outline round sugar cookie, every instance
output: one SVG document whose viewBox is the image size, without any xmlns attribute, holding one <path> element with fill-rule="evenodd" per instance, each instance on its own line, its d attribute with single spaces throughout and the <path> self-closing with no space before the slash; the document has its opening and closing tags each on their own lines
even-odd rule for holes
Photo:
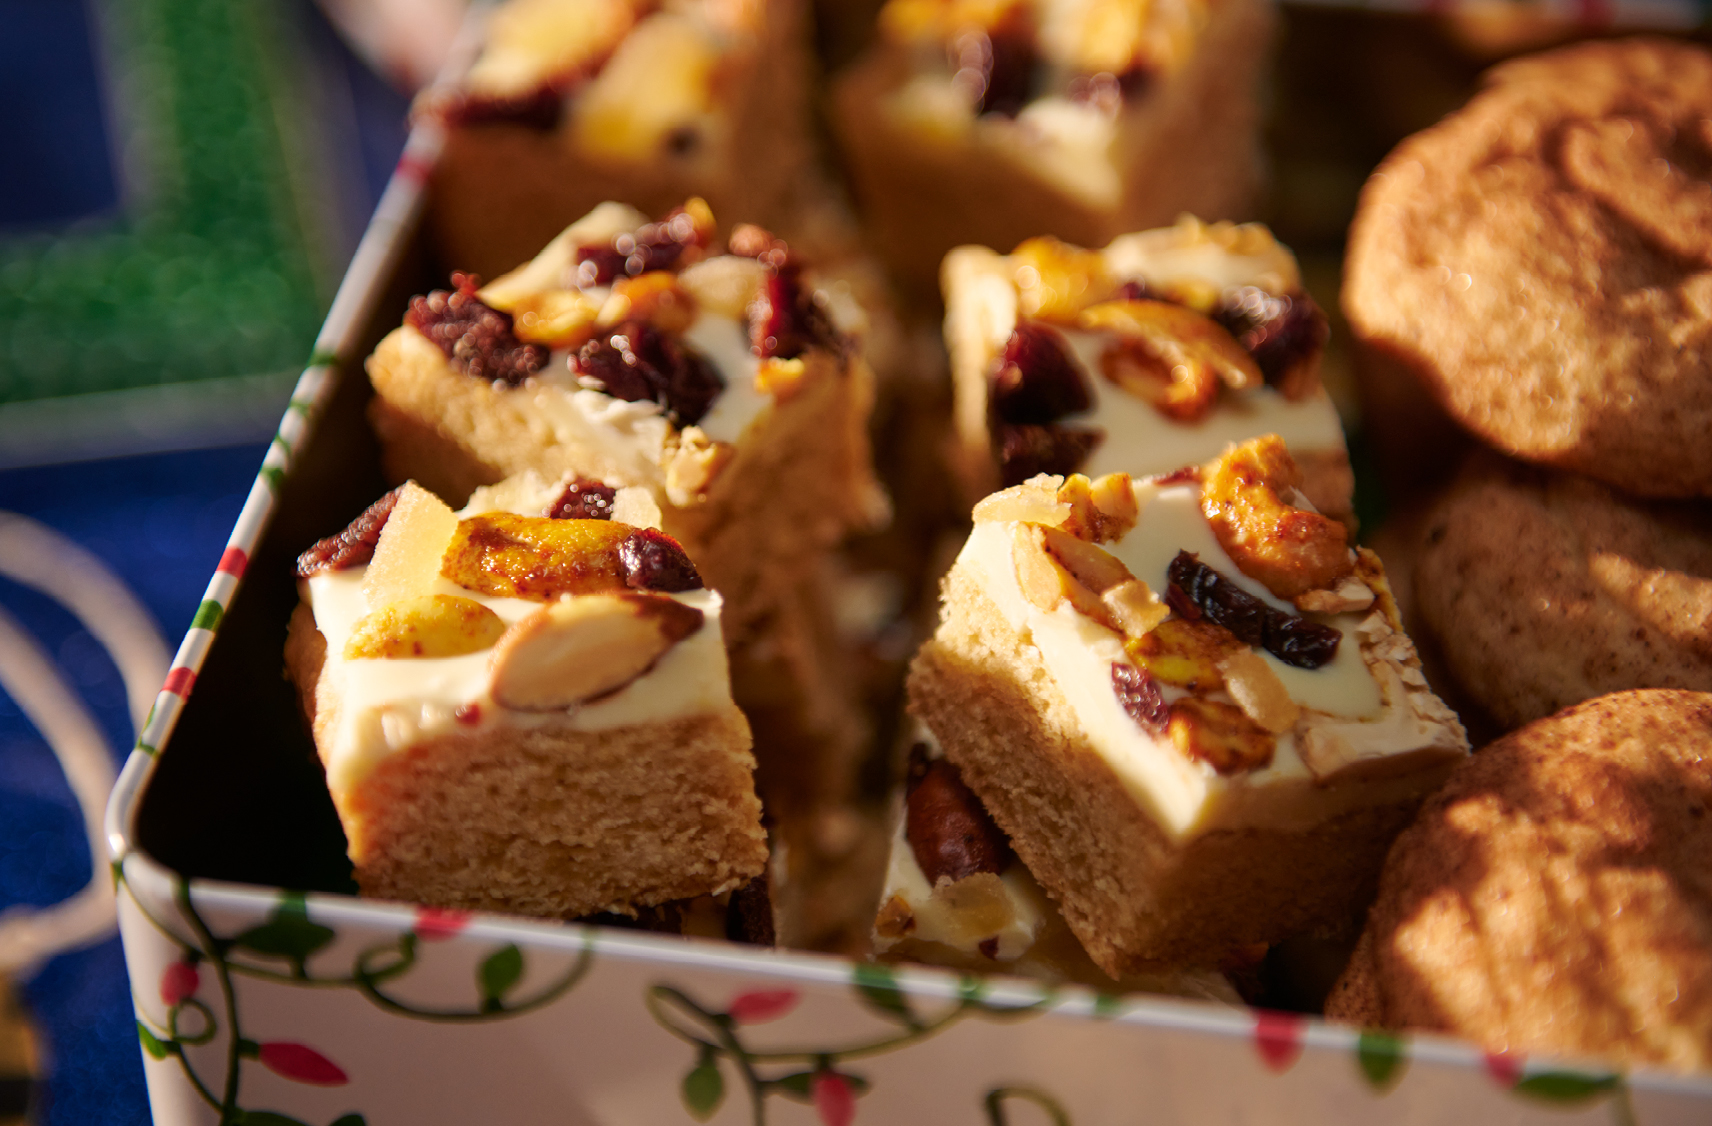
<svg viewBox="0 0 1712 1126">
<path fill-rule="evenodd" d="M 1712 54 L 1683 43 L 1638 39 L 1584 44 L 1506 63 L 1488 72 L 1486 89 L 1463 109 L 1399 145 L 1367 182 L 1350 235 L 1342 300 L 1352 328 L 1386 379 L 1417 379 L 1450 416 L 1484 441 L 1524 459 L 1580 472 L 1643 496 L 1712 495 L 1712 210 Z"/>
<path fill-rule="evenodd" d="M 1466 760 L 1392 847 L 1356 954 L 1326 1003 L 1327 1016 L 1366 1025 L 1447 1032 L 1471 1039 L 1490 1052 L 1590 1054 L 1687 1070 L 1712 1065 L 1712 694 L 1656 690 L 1619 693 L 1592 700 L 1514 732 Z"/>
<path fill-rule="evenodd" d="M 1475 456 L 1426 518 L 1411 583 L 1417 613 L 1461 691 L 1507 730 L 1593 696 L 1628 688 L 1659 687 L 1712 691 L 1712 505 L 1704 501 L 1640 501 L 1582 477 L 1524 466 L 1484 451 Z"/>
</svg>

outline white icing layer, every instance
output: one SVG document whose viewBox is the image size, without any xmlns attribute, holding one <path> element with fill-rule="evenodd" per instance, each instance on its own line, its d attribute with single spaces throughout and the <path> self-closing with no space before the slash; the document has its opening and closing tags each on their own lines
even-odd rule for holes
<svg viewBox="0 0 1712 1126">
<path fill-rule="evenodd" d="M 1293 668 L 1262 653 L 1308 718 L 1277 738 L 1274 760 L 1265 768 L 1227 776 L 1180 753 L 1168 739 L 1155 738 L 1126 714 L 1111 686 L 1111 664 L 1127 659 L 1120 636 L 1062 602 L 1050 613 L 1027 602 L 1017 583 L 1012 523 L 977 523 L 956 564 L 971 573 L 1023 644 L 1034 647 L 1076 715 L 1078 726 L 1140 805 L 1174 838 L 1185 839 L 1215 827 L 1251 826 L 1305 829 L 1348 810 L 1400 800 L 1419 791 L 1419 779 L 1403 776 L 1358 782 L 1318 780 L 1305 764 L 1296 743 L 1297 733 L 1324 721 L 1365 758 L 1407 754 L 1445 744 L 1444 730 L 1418 716 L 1393 668 L 1363 654 L 1356 630 L 1363 617 L 1349 614 L 1318 618 L 1344 633 L 1336 659 L 1318 671 Z M 1166 589 L 1166 567 L 1180 548 L 1196 552 L 1201 561 L 1277 607 L 1287 608 L 1241 571 L 1217 543 L 1200 512 L 1195 484 L 1161 487 L 1146 483 L 1135 486 L 1140 515 L 1136 526 L 1118 542 L 1103 545 L 1155 591 Z M 1167 700 L 1181 693 L 1166 687 Z"/>
<path fill-rule="evenodd" d="M 515 727 L 566 723 L 577 731 L 600 731 L 714 712 L 730 705 L 729 671 L 720 626 L 721 597 L 710 589 L 685 592 L 669 596 L 704 613 L 703 626 L 668 649 L 652 669 L 610 695 L 561 712 L 520 712 L 502 707 L 491 698 L 491 648 L 458 657 L 344 660 L 342 653 L 356 623 L 371 611 L 363 592 L 364 567 L 318 573 L 301 585 L 328 647 L 324 673 L 339 702 L 336 723 L 322 752 L 330 790 L 342 798 L 388 755 L 444 732 L 505 725 Z M 441 577 L 429 592 L 471 599 L 493 610 L 508 626 L 542 609 L 542 602 L 489 595 L 466 589 Z M 540 515 L 539 497 L 524 497 L 525 489 L 506 499 L 530 501 L 515 509 L 527 515 Z M 495 509 L 473 502 L 460 517 Z M 490 500 L 495 492 L 487 491 L 478 500 Z"/>
</svg>

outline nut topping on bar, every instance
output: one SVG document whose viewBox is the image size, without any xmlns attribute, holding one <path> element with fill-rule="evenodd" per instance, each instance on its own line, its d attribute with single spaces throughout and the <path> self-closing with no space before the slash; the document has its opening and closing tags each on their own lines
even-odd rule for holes
<svg viewBox="0 0 1712 1126">
<path fill-rule="evenodd" d="M 1018 291 L 1018 310 L 1024 315 L 1071 325 L 1075 325 L 1079 313 L 1089 306 L 1110 299 L 1114 286 L 1099 252 L 1080 249 L 1049 235 L 1023 241 L 1012 251 L 1013 275 Z"/>
<path fill-rule="evenodd" d="M 1289 503 L 1284 496 L 1297 494 L 1303 475 L 1278 435 L 1265 435 L 1234 447 L 1210 464 L 1203 476 L 1202 509 L 1218 541 L 1244 574 L 1262 583 L 1277 597 L 1291 599 L 1310 591 L 1335 589 L 1353 572 L 1354 558 L 1347 545 L 1347 531 L 1341 522 Z"/>
<path fill-rule="evenodd" d="M 462 587 L 490 595 L 548 601 L 562 597 L 625 589 L 626 569 L 619 555 L 619 547 L 635 529 L 610 520 L 532 518 L 496 511 L 460 520 L 442 559 L 441 575 Z"/>
<path fill-rule="evenodd" d="M 1188 696 L 1173 702 L 1168 729 L 1169 737 L 1180 752 L 1190 759 L 1205 761 L 1221 774 L 1228 775 L 1261 769 L 1270 764 L 1276 749 L 1275 737 L 1248 717 L 1242 708 L 1235 705 Z"/>
<path fill-rule="evenodd" d="M 296 573 L 299 578 L 306 578 L 322 572 L 348 569 L 367 564 L 373 556 L 376 544 L 404 487 L 400 486 L 373 503 L 344 530 L 317 542 L 299 556 L 296 563 Z"/>
<path fill-rule="evenodd" d="M 931 885 L 943 879 L 955 882 L 981 872 L 1001 874 L 1011 861 L 1010 845 L 978 798 L 965 786 L 957 766 L 943 759 L 929 762 L 911 761 L 911 782 L 907 792 L 905 826 L 907 839 L 919 866 Z"/>
<path fill-rule="evenodd" d="M 1248 650 L 1230 631 L 1207 621 L 1194 621 L 1183 618 L 1170 618 L 1159 623 L 1155 629 L 1127 643 L 1126 650 L 1134 661 L 1160 682 L 1198 692 L 1215 691 L 1224 685 L 1223 662 L 1235 653 Z"/>
<path fill-rule="evenodd" d="M 438 658 L 461 656 L 491 647 L 506 630 L 505 622 L 492 610 L 473 599 L 443 594 L 429 594 L 387 604 L 359 619 L 344 646 L 344 660 Z"/>
<path fill-rule="evenodd" d="M 1215 404 L 1221 382 L 1236 391 L 1260 385 L 1264 379 L 1253 358 L 1217 322 L 1183 305 L 1153 300 L 1122 300 L 1095 305 L 1082 311 L 1079 321 L 1083 328 L 1113 332 L 1116 338 L 1101 357 L 1102 374 L 1116 385 L 1152 404 L 1157 410 L 1176 421 L 1194 421 L 1204 416 Z"/>
<path fill-rule="evenodd" d="M 453 273 L 453 291 L 438 290 L 412 299 L 404 321 L 438 346 L 455 369 L 474 377 L 518 386 L 545 366 L 550 355 L 545 347 L 523 341 L 514 333 L 512 316 L 487 305 L 475 295 L 480 281 L 468 273 Z"/>
<path fill-rule="evenodd" d="M 702 627 L 703 612 L 664 596 L 627 591 L 554 601 L 513 625 L 493 647 L 491 695 L 502 706 L 523 710 L 559 710 L 612 693 L 648 671 L 672 645 Z"/>
</svg>

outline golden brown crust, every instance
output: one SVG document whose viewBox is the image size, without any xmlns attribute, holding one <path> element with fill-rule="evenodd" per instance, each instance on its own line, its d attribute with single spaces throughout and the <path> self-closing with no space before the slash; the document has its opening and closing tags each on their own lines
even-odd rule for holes
<svg viewBox="0 0 1712 1126">
<path fill-rule="evenodd" d="M 1600 694 L 1629 688 L 1662 687 L 1712 691 L 1712 507 L 1703 501 L 1639 502 L 1587 479 L 1528 468 L 1488 453 L 1475 458 L 1426 521 L 1413 583 L 1419 611 L 1461 688 L 1507 729 Z"/>
<path fill-rule="evenodd" d="M 625 911 L 687 897 L 726 892 L 763 872 L 768 849 L 753 785 L 748 723 L 735 705 L 718 712 L 597 732 L 577 731 L 564 722 L 451 731 L 391 753 L 347 794 L 334 794 L 358 882 L 364 894 L 458 909 L 489 909 L 546 917 L 573 917 L 601 911 Z M 296 684 L 319 748 L 327 747 L 340 701 L 325 672 L 326 646 L 306 603 L 292 617 L 286 652 L 288 673 Z"/>
<path fill-rule="evenodd" d="M 945 623 L 912 664 L 909 683 L 910 709 L 932 729 L 1023 860 L 1052 897 L 1096 964 L 1113 977 L 1141 971 L 1162 961 L 1206 965 L 1243 946 L 1271 941 L 1351 916 L 1370 893 L 1384 848 L 1414 812 L 1414 800 L 1349 812 L 1304 832 L 1253 829 L 1208 831 L 1181 845 L 1168 838 L 1081 734 L 1073 710 L 1032 647 L 1019 645 L 988 598 L 955 569 L 947 583 Z"/>
<path fill-rule="evenodd" d="M 1463 765 L 1397 842 L 1386 864 L 1380 892 L 1351 968 L 1326 1005 L 1329 1017 L 1382 1026 L 1451 1032 L 1474 1040 L 1489 1051 L 1595 1054 L 1686 1069 L 1712 1066 L 1712 782 L 1712 695 L 1657 690 L 1612 694 L 1536 722 L 1496 742 Z"/>
<path fill-rule="evenodd" d="M 1703 122 L 1712 116 L 1712 55 L 1686 44 L 1644 39 L 1581 45 L 1496 67 L 1486 90 L 1454 116 L 1400 144 L 1368 182 L 1350 237 L 1343 301 L 1354 332 L 1398 370 L 1415 374 L 1454 418 L 1485 441 L 1523 458 L 1581 472 L 1644 496 L 1684 496 L 1712 494 L 1712 374 L 1707 357 L 1712 335 L 1712 141 Z"/>
</svg>

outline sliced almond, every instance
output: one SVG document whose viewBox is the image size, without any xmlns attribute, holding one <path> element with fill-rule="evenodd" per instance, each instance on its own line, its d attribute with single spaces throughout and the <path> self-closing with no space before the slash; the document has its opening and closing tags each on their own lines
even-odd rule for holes
<svg viewBox="0 0 1712 1126">
<path fill-rule="evenodd" d="M 1266 660 L 1252 649 L 1246 647 L 1229 652 L 1218 664 L 1227 691 L 1247 716 L 1266 731 L 1277 734 L 1290 729 L 1300 715 L 1300 708 L 1291 698 L 1286 687 Z"/>
<path fill-rule="evenodd" d="M 1156 628 L 1172 611 L 1142 580 L 1131 578 L 1101 592 L 1101 600 L 1110 616 L 1127 638 L 1139 638 Z"/>
<path fill-rule="evenodd" d="M 433 494 L 410 480 L 403 486 L 391 514 L 376 543 L 375 551 L 364 577 L 363 592 L 370 611 L 411 598 L 427 595 L 440 572 L 442 558 L 459 523 L 456 514 Z"/>
<path fill-rule="evenodd" d="M 673 644 L 701 628 L 703 612 L 663 595 L 627 591 L 576 597 L 551 603 L 513 625 L 495 645 L 491 662 L 493 699 L 504 707 L 528 711 L 560 710 L 613 692 L 645 673 Z"/>
<path fill-rule="evenodd" d="M 1096 596 L 1133 578 L 1127 568 L 1118 558 L 1101 548 L 1060 528 L 1042 528 L 1042 546 L 1080 583 Z"/>
<path fill-rule="evenodd" d="M 662 513 L 652 493 L 641 485 L 617 489 L 614 497 L 612 513 L 612 520 L 633 526 L 657 529 L 662 528 Z"/>
<path fill-rule="evenodd" d="M 472 599 L 443 594 L 431 594 L 393 602 L 358 619 L 342 651 L 345 660 L 446 658 L 466 655 L 492 647 L 507 629 L 503 620 L 490 608 Z"/>
<path fill-rule="evenodd" d="M 1027 601 L 1039 609 L 1051 612 L 1067 597 L 1064 572 L 1046 552 L 1041 538 L 1042 528 L 1037 525 L 1019 522 L 1013 530 L 1013 558 L 1020 590 Z"/>
<path fill-rule="evenodd" d="M 1019 586 L 1026 599 L 1040 609 L 1052 611 L 1064 600 L 1068 599 L 1078 612 L 1114 630 L 1120 628 L 1101 599 L 1100 592 L 1131 579 L 1123 564 L 1102 550 L 1058 529 L 1019 522 L 1013 534 L 1013 555 Z"/>
<path fill-rule="evenodd" d="M 975 523 L 1022 521 L 1047 526 L 1060 526 L 1071 516 L 1072 506 L 1058 498 L 1058 492 L 1062 484 L 1062 478 L 1041 475 L 1021 484 L 987 496 L 975 505 L 971 516 Z"/>
</svg>

